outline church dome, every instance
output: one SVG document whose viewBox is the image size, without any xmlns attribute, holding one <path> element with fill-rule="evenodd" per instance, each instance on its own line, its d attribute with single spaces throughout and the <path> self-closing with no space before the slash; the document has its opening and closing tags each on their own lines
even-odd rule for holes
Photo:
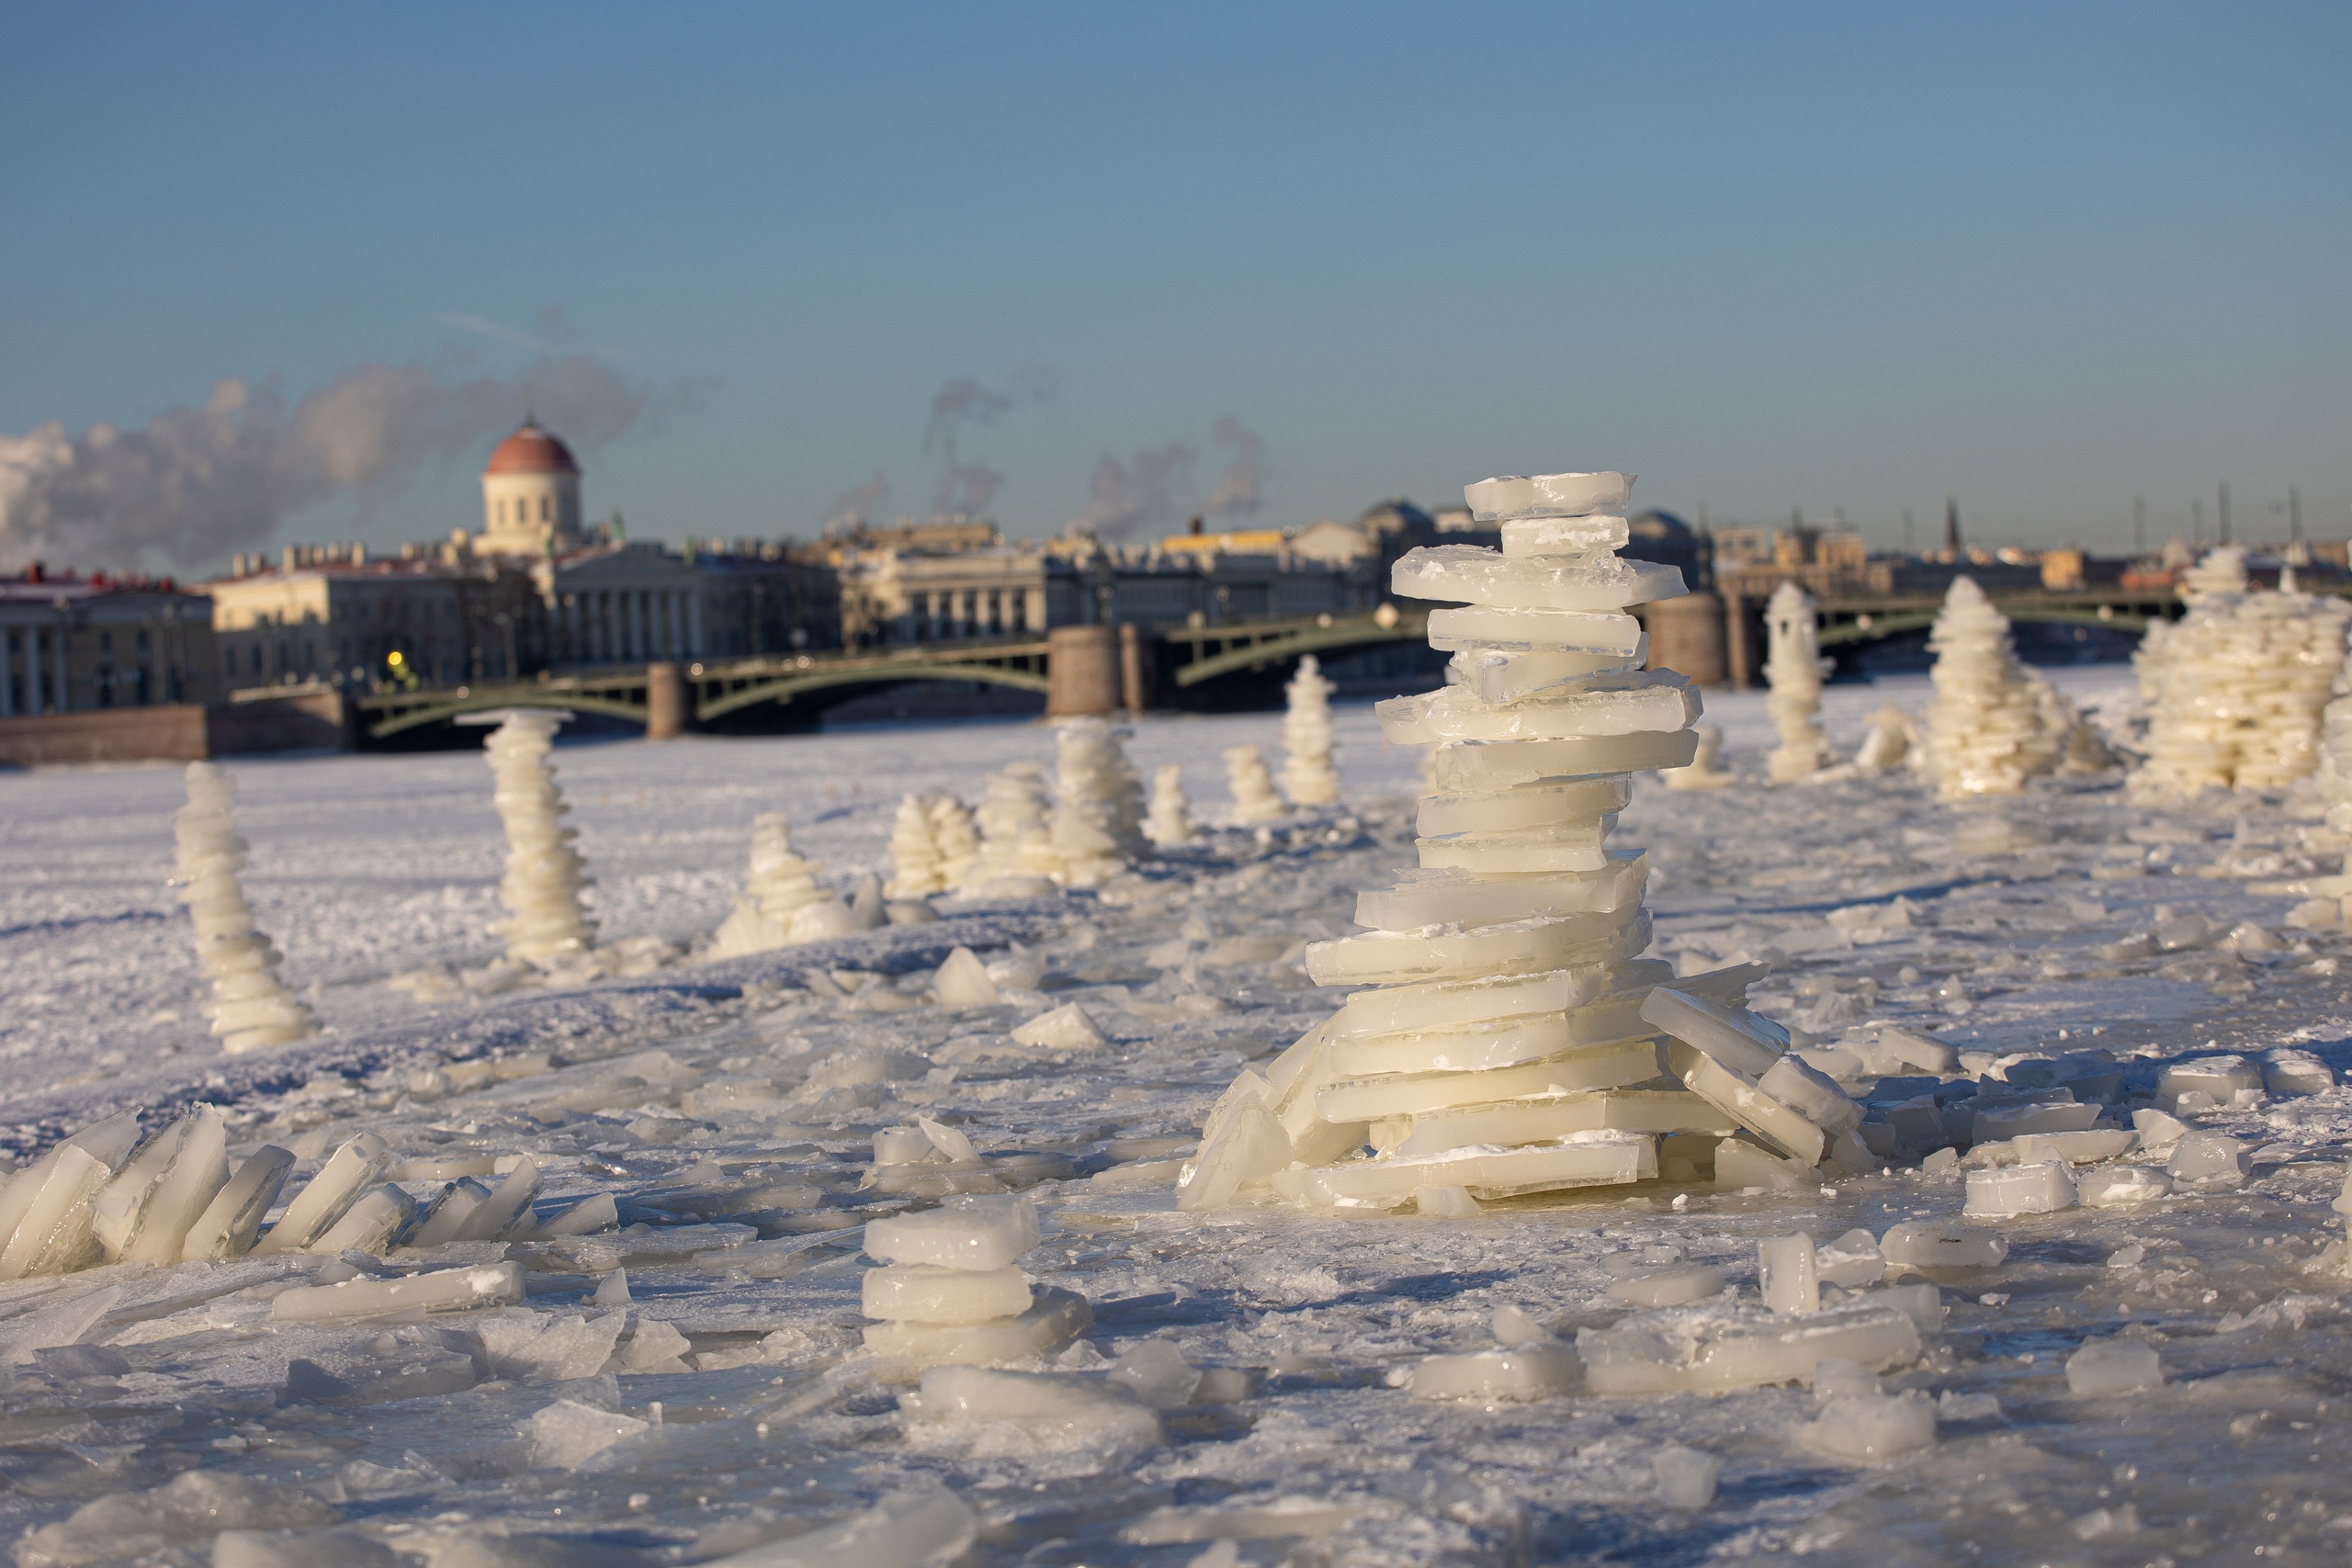
<svg viewBox="0 0 2352 1568">
<path fill-rule="evenodd" d="M 579 474 L 580 468 L 564 442 L 538 425 L 535 418 L 527 420 L 493 450 L 484 471 L 486 475 L 513 474 Z"/>
</svg>

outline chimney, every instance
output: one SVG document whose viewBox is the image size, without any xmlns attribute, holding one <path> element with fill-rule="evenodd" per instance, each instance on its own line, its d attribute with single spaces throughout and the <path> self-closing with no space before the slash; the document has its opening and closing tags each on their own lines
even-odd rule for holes
<svg viewBox="0 0 2352 1568">
<path fill-rule="evenodd" d="M 1204 533 L 1204 519 L 1203 515 L 1196 514 L 1190 519 L 1188 530 L 1191 536 L 1199 536 Z"/>
<path fill-rule="evenodd" d="M 1957 561 L 1962 552 L 1962 533 L 1955 492 L 1948 492 L 1944 548 L 1950 558 Z"/>
</svg>

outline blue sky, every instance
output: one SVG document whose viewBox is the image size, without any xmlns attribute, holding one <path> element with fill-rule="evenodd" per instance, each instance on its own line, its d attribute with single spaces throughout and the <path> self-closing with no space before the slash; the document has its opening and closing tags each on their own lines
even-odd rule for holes
<svg viewBox="0 0 2352 1568">
<path fill-rule="evenodd" d="M 1256 523 L 1291 525 L 1399 493 L 1435 502 L 1487 472 L 1601 465 L 1640 469 L 1638 499 L 1722 521 L 1846 516 L 1882 544 L 1938 528 L 1947 491 L 1979 537 L 2129 546 L 2135 494 L 2161 539 L 2229 480 L 2241 534 L 2282 531 L 2290 485 L 2315 536 L 2352 532 L 2350 9 L 2339 5 L 1740 6 L 15 7 L 0 18 L 0 143 L 10 172 L 0 334 L 0 488 L 11 436 L 164 423 L 225 377 L 300 397 L 373 367 L 411 367 L 430 415 L 347 438 L 242 426 L 243 480 L 210 479 L 205 528 L 179 520 L 172 443 L 141 449 L 148 513 L 74 547 L 194 558 L 286 538 L 418 538 L 478 520 L 472 474 L 532 378 L 595 372 L 584 428 L 591 515 L 619 506 L 641 536 L 813 534 L 848 491 L 885 475 L 877 515 L 928 514 L 945 483 L 946 446 L 1001 478 L 989 509 L 1014 534 L 1051 533 L 1087 508 L 1100 465 L 1177 449 L 1159 492 L 1127 495 L 1140 534 L 1204 500 L 1239 446 L 1211 438 L 1223 419 L 1264 443 Z M 959 378 L 1009 397 L 992 420 L 937 426 L 933 400 Z M 88 472 L 96 447 L 51 446 L 49 478 Z"/>
</svg>

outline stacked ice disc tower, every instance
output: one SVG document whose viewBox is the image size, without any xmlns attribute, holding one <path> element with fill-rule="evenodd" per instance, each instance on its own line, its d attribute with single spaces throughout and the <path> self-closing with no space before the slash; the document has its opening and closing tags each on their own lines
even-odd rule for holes
<svg viewBox="0 0 2352 1568">
<path fill-rule="evenodd" d="M 1293 680 L 1285 686 L 1286 710 L 1282 732 L 1285 756 L 1281 786 L 1292 803 L 1300 806 L 1328 805 L 1340 799 L 1340 782 L 1332 762 L 1333 735 L 1329 698 L 1335 685 L 1320 672 L 1319 661 L 1311 654 L 1302 656 Z"/>
<path fill-rule="evenodd" d="M 1675 1136 L 1667 1168 L 1688 1180 L 1744 1122 L 1664 1073 L 1659 1024 L 1644 1016 L 1653 988 L 1665 984 L 1761 1038 L 1777 1029 L 1743 1007 L 1753 967 L 1676 981 L 1669 964 L 1640 957 L 1650 941 L 1645 855 L 1606 842 L 1637 771 L 1690 764 L 1699 695 L 1677 672 L 1643 670 L 1647 642 L 1630 607 L 1687 592 L 1677 569 L 1623 558 L 1628 475 L 1591 473 L 1492 479 L 1467 488 L 1475 517 L 1501 526 L 1502 550 L 1451 546 L 1408 553 L 1393 572 L 1398 594 L 1457 606 L 1430 612 L 1430 644 L 1453 654 L 1454 685 L 1379 705 L 1384 732 L 1396 742 L 1434 745 L 1436 792 L 1420 802 L 1418 870 L 1358 899 L 1360 935 L 1310 946 L 1305 964 L 1318 984 L 1364 987 L 1261 1074 L 1245 1070 L 1211 1112 L 1201 1150 L 1180 1182 L 1179 1204 L 1197 1210 L 1245 1200 L 1255 1186 L 1316 1208 L 1469 1213 L 1481 1200 L 1658 1177 L 1661 1135 Z"/>
<path fill-rule="evenodd" d="M 245 863 L 246 842 L 234 829 L 235 777 L 211 762 L 197 761 L 187 769 L 187 805 L 175 816 L 176 859 L 173 881 L 190 913 L 200 966 L 213 984 L 213 1001 L 206 1010 L 226 1053 L 235 1054 L 290 1043 L 317 1032 L 312 1013 L 277 976 L 281 955 L 257 926 L 243 892 L 240 874 Z"/>
<path fill-rule="evenodd" d="M 490 927 L 507 942 L 509 958 L 545 968 L 585 955 L 594 944 L 595 924 L 585 917 L 581 897 L 587 881 L 582 862 L 573 845 L 577 831 L 561 824 L 568 810 L 548 760 L 555 732 L 563 721 L 561 716 L 547 711 L 519 710 L 508 715 L 485 743 L 484 750 L 494 777 L 494 802 L 503 822 L 508 846 L 507 867 L 500 896 L 511 917 Z"/>
<path fill-rule="evenodd" d="M 1768 773 L 1774 783 L 1792 783 L 1828 767 L 1832 757 L 1819 717 L 1823 684 L 1831 664 L 1820 655 L 1816 606 L 1813 597 L 1795 582 L 1782 582 L 1774 592 L 1766 609 L 1769 655 L 1764 671 L 1770 686 L 1766 707 L 1781 743 L 1767 758 Z"/>
<path fill-rule="evenodd" d="M 1036 1215 L 1028 1199 L 1005 1195 L 949 1198 L 939 1208 L 871 1221 L 863 1235 L 866 1253 L 884 1266 L 866 1272 L 862 1290 L 866 1349 L 885 1359 L 888 1371 L 903 1376 L 940 1363 L 992 1364 L 1023 1360 L 1057 1350 L 1091 1325 L 1091 1310 L 1084 1297 L 1061 1290 L 1034 1288 L 1016 1263 L 1041 1240 Z"/>
</svg>

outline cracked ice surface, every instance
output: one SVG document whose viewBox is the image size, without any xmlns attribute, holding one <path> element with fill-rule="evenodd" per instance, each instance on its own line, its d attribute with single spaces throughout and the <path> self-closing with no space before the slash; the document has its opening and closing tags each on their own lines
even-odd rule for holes
<svg viewBox="0 0 2352 1568">
<path fill-rule="evenodd" d="M 1347 804 L 1257 830 L 1225 829 L 1224 747 L 1274 742 L 1274 716 L 1143 723 L 1129 748 L 1139 770 L 1182 762 L 1203 841 L 1102 895 L 939 904 L 943 920 L 594 986 L 422 1009 L 381 981 L 424 964 L 486 961 L 503 844 L 473 754 L 237 762 L 248 897 L 328 1033 L 284 1051 L 223 1059 L 203 1034 L 200 978 L 166 886 L 176 768 L 118 768 L 0 777 L 0 1130 L 21 1156 L 120 1106 L 220 1102 L 234 1155 L 281 1143 L 305 1179 L 354 1133 L 381 1135 L 420 1200 L 447 1174 L 527 1153 L 546 1177 L 543 1213 L 599 1192 L 616 1201 L 621 1231 L 441 1249 L 439 1267 L 522 1266 L 525 1305 L 395 1323 L 273 1317 L 287 1289 L 418 1262 L 278 1255 L 0 1284 L 0 1527 L 26 1562 L 206 1561 L 210 1530 L 235 1527 L 219 1560 L 336 1561 L 700 1562 L 824 1526 L 874 1563 L 963 1548 L 971 1562 L 1689 1561 L 1789 1552 L 1834 1562 L 2060 1560 L 2090 1563 L 2332 1553 L 2352 1526 L 2352 1483 L 2336 1461 L 2352 1370 L 2342 1272 L 2312 1262 L 2335 1236 L 2352 1092 L 2237 1093 L 2282 1046 L 2352 1069 L 2352 985 L 2344 934 L 2290 930 L 2304 825 L 2276 799 L 2138 809 L 2113 781 L 2040 782 L 2003 801 L 1940 806 L 1914 776 L 1691 795 L 1640 781 L 1619 838 L 1651 851 L 1657 955 L 1687 973 L 1762 959 L 1758 1009 L 1822 1042 L 1884 1022 L 1957 1047 L 1962 1070 L 1848 1089 L 1933 1105 L 2111 1074 L 2124 1127 L 2175 1061 L 2233 1054 L 2246 1065 L 2176 1073 L 2187 1155 L 2136 1152 L 2075 1171 L 2180 1176 L 2171 1197 L 1971 1222 L 2009 1244 L 1997 1265 L 1935 1270 L 1946 1320 L 1908 1361 L 1825 1363 L 1815 1386 L 1615 1395 L 1564 1391 L 1557 1346 L 1757 1322 L 1759 1243 L 1810 1236 L 1827 1312 L 1877 1265 L 1851 1232 L 1955 1223 L 1989 1152 L 1777 1193 L 1657 1182 L 1491 1204 L 1476 1217 L 1329 1219 L 1282 1206 L 1177 1213 L 1172 1178 L 1212 1099 L 1336 1005 L 1298 971 L 1300 944 L 1346 933 L 1355 894 L 1409 861 L 1415 754 L 1382 747 L 1366 706 L 1334 710 Z M 790 811 L 795 841 L 843 882 L 885 865 L 897 802 L 1052 750 L 1039 728 L 557 749 L 603 937 L 690 940 L 731 907 L 752 815 Z M 1019 1261 L 1035 1286 L 1085 1296 L 1093 1325 L 1050 1367 L 1068 1383 L 878 1383 L 860 1356 L 863 1221 L 924 1204 L 956 1177 L 937 1160 L 874 1167 L 876 1130 L 898 1150 L 969 1142 L 963 1176 L 1027 1186 L 1044 1240 Z M 1773 733 L 1758 694 L 1707 698 L 1729 764 L 1752 786 Z M 959 945 L 993 965 L 1003 1005 L 950 1011 L 924 1000 L 927 977 Z M 1881 702 L 1924 705 L 1923 681 L 1826 690 L 1829 740 L 1849 751 Z M 2058 671 L 2068 696 L 2113 718 L 2130 705 L 2128 671 Z M 1543 1395 L 1501 1404 L 1437 1396 L 1436 1356 L 1455 1385 Z M 1078 1030 L 1014 1030 L 1074 1002 L 1104 1041 Z M 2006 1159 L 2074 1158 L 2064 1129 Z"/>
</svg>

